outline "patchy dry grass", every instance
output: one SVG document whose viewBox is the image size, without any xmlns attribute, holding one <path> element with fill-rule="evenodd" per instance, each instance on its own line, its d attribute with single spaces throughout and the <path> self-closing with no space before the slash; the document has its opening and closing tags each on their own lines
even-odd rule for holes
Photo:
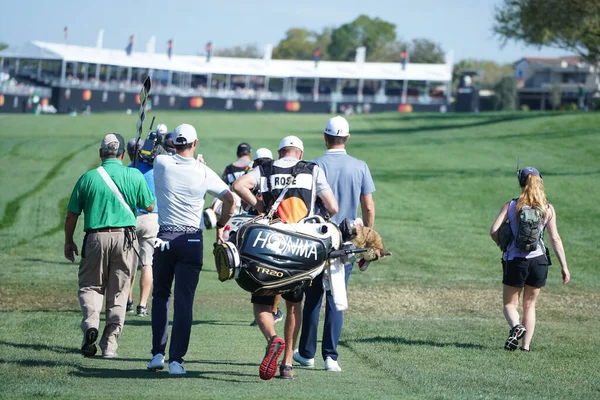
<svg viewBox="0 0 600 400">
<path fill-rule="evenodd" d="M 398 286 L 360 286 L 351 288 L 349 294 L 351 311 L 365 318 L 379 314 L 406 316 L 432 316 L 451 315 L 456 317 L 477 315 L 486 317 L 501 312 L 502 308 L 502 296 L 501 289 L 455 288 L 425 286 L 421 287 L 415 286 L 406 287 Z M 563 294 L 551 289 L 543 290 L 538 299 L 537 309 L 544 314 L 567 319 L 592 318 L 596 319 L 600 318 L 600 293 L 575 293 Z"/>
</svg>

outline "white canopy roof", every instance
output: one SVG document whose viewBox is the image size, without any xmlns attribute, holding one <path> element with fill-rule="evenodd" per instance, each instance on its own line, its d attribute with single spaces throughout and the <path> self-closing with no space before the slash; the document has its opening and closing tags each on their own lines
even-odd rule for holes
<svg viewBox="0 0 600 400">
<path fill-rule="evenodd" d="M 407 64 L 404 71 L 399 63 L 365 63 L 320 61 L 316 68 L 314 61 L 249 59 L 239 58 L 211 57 L 210 62 L 206 62 L 206 57 L 174 54 L 170 60 L 166 53 L 133 52 L 129 57 L 123 49 L 110 49 L 33 41 L 13 51 L 10 49 L 0 52 L 0 57 L 61 60 L 72 62 L 161 70 L 166 70 L 203 75 L 210 74 L 270 76 L 270 77 L 329 78 L 382 80 L 406 80 L 447 82 L 452 78 L 452 63 L 450 59 L 444 64 Z"/>
</svg>

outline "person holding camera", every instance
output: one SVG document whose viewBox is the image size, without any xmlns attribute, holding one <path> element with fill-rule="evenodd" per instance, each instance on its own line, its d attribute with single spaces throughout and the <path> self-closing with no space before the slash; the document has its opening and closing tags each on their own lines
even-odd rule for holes
<svg viewBox="0 0 600 400">
<path fill-rule="evenodd" d="M 520 196 L 504 204 L 490 230 L 491 237 L 503 249 L 503 311 L 510 328 L 509 334 L 504 346 L 506 350 L 512 351 L 518 348 L 519 340 L 523 340 L 520 350 L 529 352 L 536 323 L 536 301 L 541 289 L 545 285 L 550 263 L 549 253 L 543 241 L 543 230 L 547 229 L 556 255 L 560 263 L 563 285 L 570 281 L 570 275 L 562 242 L 557 229 L 557 216 L 553 205 L 548 202 L 544 190 L 542 175 L 536 168 L 528 167 L 518 172 L 518 179 L 521 190 Z M 522 293 L 523 313 L 522 324 L 518 311 L 519 298 Z"/>
<path fill-rule="evenodd" d="M 154 248 L 154 241 L 158 232 L 158 207 L 156 205 L 151 213 L 139 208 L 136 223 L 136 233 L 138 238 L 139 248 L 139 254 L 138 269 L 140 269 L 140 289 L 139 302 L 135 310 L 137 317 L 146 317 L 148 314 L 147 303 L 152 287 L 152 264 Z M 135 139 L 129 140 L 127 148 L 129 156 L 131 161 L 130 168 L 137 168 L 143 175 L 152 194 L 156 196 L 154 184 L 154 173 L 153 166 L 154 156 L 157 152 L 153 147 L 160 146 L 164 141 L 160 140 L 167 132 L 167 128 L 165 124 L 158 124 L 155 132 L 150 133 L 148 140 L 144 141 L 141 138 L 138 142 L 138 151 L 135 155 Z M 128 299 L 126 311 L 129 313 L 134 312 L 133 305 L 133 288 L 136 274 L 134 270 L 131 282 L 131 286 Z M 146 150 L 143 157 L 141 152 L 142 148 Z M 145 143 L 150 145 L 146 149 Z"/>
<path fill-rule="evenodd" d="M 137 245 L 135 229 L 136 223 L 135 209 L 143 209 L 149 212 L 153 211 L 155 198 L 140 171 L 128 168 L 122 165 L 126 145 L 121 135 L 111 133 L 104 137 L 99 153 L 102 162 L 101 166 L 84 174 L 77 182 L 70 197 L 64 228 L 65 235 L 64 256 L 73 263 L 79 251 L 73 240 L 73 236 L 79 216 L 83 212 L 85 217 L 84 222 L 85 237 L 83 243 L 78 275 L 79 285 L 78 296 L 83 316 L 81 326 L 84 336 L 81 352 L 86 357 L 94 356 L 97 351 L 96 343 L 103 301 L 106 301 L 105 314 L 106 324 L 99 344 L 104 358 L 117 358 L 117 341 L 122 331 L 125 318 L 127 297 L 132 276 L 135 269 Z"/>
</svg>

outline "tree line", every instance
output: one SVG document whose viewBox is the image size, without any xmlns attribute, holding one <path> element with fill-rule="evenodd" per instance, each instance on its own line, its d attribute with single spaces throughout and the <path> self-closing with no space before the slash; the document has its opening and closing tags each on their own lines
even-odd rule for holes
<svg viewBox="0 0 600 400">
<path fill-rule="evenodd" d="M 439 44 L 424 38 L 419 38 L 408 41 L 398 37 L 396 33 L 396 25 L 378 18 L 374 18 L 364 15 L 359 15 L 355 20 L 337 27 L 326 27 L 321 31 L 317 31 L 296 27 L 288 29 L 284 38 L 273 48 L 272 59 L 279 59 L 313 60 L 317 49 L 319 60 L 342 61 L 354 61 L 357 47 L 366 47 L 366 62 L 400 62 L 402 52 L 407 51 L 410 62 L 415 63 L 445 63 L 445 53 Z M 253 58 L 261 58 L 264 51 L 255 44 L 246 44 L 229 48 L 215 49 L 214 54 L 218 56 Z"/>
</svg>

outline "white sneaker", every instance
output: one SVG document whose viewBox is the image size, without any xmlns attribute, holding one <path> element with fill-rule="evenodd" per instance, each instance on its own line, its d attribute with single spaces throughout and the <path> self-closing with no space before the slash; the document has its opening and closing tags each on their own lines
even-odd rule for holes
<svg viewBox="0 0 600 400">
<path fill-rule="evenodd" d="M 324 369 L 327 371 L 337 372 L 341 372 L 342 370 L 337 361 L 338 360 L 334 360 L 330 357 L 326 357 L 325 362 Z"/>
<path fill-rule="evenodd" d="M 155 355 L 154 355 L 149 363 L 148 362 L 147 369 L 150 370 L 154 371 L 156 370 L 160 370 L 164 369 L 164 355 L 159 353 Z"/>
<path fill-rule="evenodd" d="M 298 349 L 295 349 L 293 355 L 293 360 L 300 364 L 301 366 L 310 367 L 314 367 L 314 358 L 310 358 L 310 359 L 302 357 L 299 353 Z"/>
<path fill-rule="evenodd" d="M 186 370 L 184 369 L 183 364 L 176 361 L 173 361 L 169 362 L 169 374 L 172 375 L 181 375 L 186 374 Z"/>
</svg>

